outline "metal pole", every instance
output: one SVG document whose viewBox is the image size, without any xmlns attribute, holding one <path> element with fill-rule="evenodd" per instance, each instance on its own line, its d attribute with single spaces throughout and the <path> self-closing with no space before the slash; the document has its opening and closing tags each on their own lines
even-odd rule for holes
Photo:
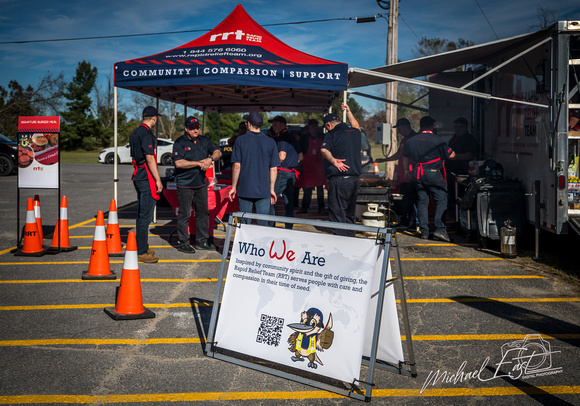
<svg viewBox="0 0 580 406">
<path fill-rule="evenodd" d="M 536 262 L 540 260 L 539 248 L 540 232 L 540 211 L 542 207 L 541 203 L 540 188 L 540 181 L 536 180 L 534 183 L 535 213 L 535 257 L 533 258 Z"/>
<path fill-rule="evenodd" d="M 118 199 L 118 162 L 117 158 L 118 150 L 118 116 L 117 118 L 118 110 L 118 99 L 117 88 L 115 85 L 114 90 L 114 173 L 113 177 L 114 187 L 114 197 L 115 203 L 117 207 L 119 206 Z"/>
<path fill-rule="evenodd" d="M 389 65 L 397 63 L 398 35 L 398 0 L 390 0 L 387 41 L 386 64 Z M 393 128 L 397 119 L 396 105 L 387 102 L 386 109 L 386 122 L 391 124 L 391 151 L 398 150 L 396 129 Z M 397 82 L 393 81 L 386 84 L 387 99 L 397 101 Z M 386 162 L 385 171 L 385 177 L 392 180 L 394 176 L 395 161 Z"/>
<path fill-rule="evenodd" d="M 159 123 L 157 123 L 157 124 L 155 127 L 155 132 L 156 146 L 155 150 L 156 154 L 154 155 L 157 155 L 157 143 L 159 128 Z M 152 222 L 155 223 L 157 222 L 157 210 L 156 212 L 157 205 L 155 205 L 154 208 L 153 218 Z M 157 98 L 156 101 L 156 108 L 158 112 L 159 110 L 159 98 Z"/>
</svg>

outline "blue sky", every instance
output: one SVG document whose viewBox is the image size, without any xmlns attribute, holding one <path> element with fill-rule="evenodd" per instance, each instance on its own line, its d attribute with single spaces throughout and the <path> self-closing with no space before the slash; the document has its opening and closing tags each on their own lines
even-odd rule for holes
<svg viewBox="0 0 580 406">
<path fill-rule="evenodd" d="M 149 33 L 171 31 L 211 29 L 220 22 L 240 3 L 259 24 L 268 24 L 336 18 L 361 17 L 388 12 L 380 8 L 375 0 L 332 0 L 304 1 L 252 0 L 248 1 L 204 0 L 185 1 L 181 0 L 70 1 L 56 0 L 0 0 L 0 42 Z M 437 37 L 455 40 L 460 37 L 473 41 L 477 44 L 504 38 L 532 31 L 531 25 L 538 24 L 537 10 L 540 0 L 465 0 L 453 1 L 400 0 L 399 39 L 399 60 L 413 59 L 412 51 L 421 37 Z M 67 79 L 71 79 L 79 61 L 86 60 L 98 68 L 101 78 L 111 73 L 115 62 L 153 54 L 173 48 L 198 37 L 205 32 L 108 39 L 20 44 L 0 44 L 0 85 L 5 86 L 13 78 L 23 85 L 32 84 L 49 71 L 55 73 L 64 72 Z M 324 58 L 348 63 L 350 67 L 371 68 L 385 64 L 387 23 L 385 19 L 378 19 L 375 23 L 357 24 L 353 21 L 334 21 L 308 24 L 265 27 L 274 35 L 291 46 L 308 53 Z M 541 2 L 560 20 L 580 20 L 580 0 L 560 0 L 556 2 Z M 478 2 L 492 26 L 493 31 L 479 8 Z"/>
</svg>

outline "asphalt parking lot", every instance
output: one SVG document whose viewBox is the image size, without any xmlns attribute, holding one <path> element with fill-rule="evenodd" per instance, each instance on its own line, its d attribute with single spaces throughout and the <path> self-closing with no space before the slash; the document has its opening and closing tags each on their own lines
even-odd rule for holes
<svg viewBox="0 0 580 406">
<path fill-rule="evenodd" d="M 273 405 L 288 401 L 302 405 L 355 404 L 359 401 L 207 357 L 203 351 L 221 259 L 220 252 L 199 252 L 192 256 L 177 251 L 169 239 L 175 228 L 175 217 L 170 207 L 158 207 L 156 223 L 151 225 L 149 241 L 161 261 L 157 264 L 139 264 L 144 305 L 156 313 L 155 319 L 114 321 L 103 312 L 103 308 L 113 306 L 119 281 L 83 281 L 80 276 L 88 267 L 97 210 L 103 210 L 106 216 L 113 193 L 112 167 L 108 165 L 62 165 L 62 194 L 67 196 L 71 244 L 79 247 L 75 251 L 37 258 L 15 256 L 9 252 L 16 244 L 16 176 L 0 178 L 0 308 L 0 404 L 172 404 L 232 404 Z M 521 259 L 503 259 L 496 250 L 479 250 L 456 234 L 452 244 L 421 240 L 409 232 L 397 234 L 418 375 L 415 379 L 378 369 L 375 374 L 372 404 L 428 405 L 433 404 L 556 405 L 580 405 L 580 375 L 577 366 L 580 355 L 580 291 L 577 286 Z M 118 210 L 123 242 L 135 223 L 135 194 L 130 178 L 131 166 L 120 166 Z M 24 225 L 26 198 L 39 193 L 45 235 L 55 224 L 59 198 L 54 190 L 20 190 L 20 220 Z M 111 269 L 120 275 L 124 258 L 110 258 Z M 223 245 L 224 227 L 214 229 L 215 245 Z M 306 218 L 320 219 L 313 208 Z M 317 232 L 311 227 L 297 227 L 300 231 Z"/>
</svg>

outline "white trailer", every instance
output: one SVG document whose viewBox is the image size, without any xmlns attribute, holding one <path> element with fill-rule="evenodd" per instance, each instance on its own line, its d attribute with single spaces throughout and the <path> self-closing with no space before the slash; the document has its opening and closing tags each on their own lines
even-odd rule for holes
<svg viewBox="0 0 580 406">
<path fill-rule="evenodd" d="M 577 181 L 580 136 L 568 131 L 569 110 L 580 109 L 580 98 L 578 80 L 580 76 L 580 21 L 561 21 L 547 29 L 506 39 L 369 70 L 350 68 L 350 87 L 358 87 L 377 84 L 395 80 L 420 85 L 429 90 L 429 113 L 437 119 L 440 135 L 453 134 L 453 119 L 462 116 L 469 120 L 473 134 L 480 142 L 480 159 L 493 159 L 503 165 L 505 177 L 519 180 L 525 195 L 526 219 L 536 227 L 538 241 L 540 228 L 558 234 L 566 234 L 574 230 L 580 234 L 580 185 Z M 427 77 L 427 80 L 416 80 L 417 77 Z M 538 242 L 535 251 L 538 257 Z"/>
</svg>

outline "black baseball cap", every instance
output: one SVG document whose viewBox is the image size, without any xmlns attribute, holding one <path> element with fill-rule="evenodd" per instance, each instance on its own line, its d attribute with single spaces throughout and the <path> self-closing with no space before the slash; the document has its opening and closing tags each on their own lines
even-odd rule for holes
<svg viewBox="0 0 580 406">
<path fill-rule="evenodd" d="M 157 112 L 159 111 L 155 108 L 156 107 L 151 106 L 148 106 L 143 109 L 142 117 L 150 117 L 159 116 L 163 116 Z"/>
<path fill-rule="evenodd" d="M 243 116 L 243 119 L 247 121 L 251 124 L 256 127 L 261 127 L 263 123 L 263 119 L 261 115 L 257 112 L 250 112 L 252 113 Z"/>
<path fill-rule="evenodd" d="M 453 122 L 456 123 L 461 124 L 467 126 L 468 124 L 468 123 L 467 119 L 463 118 L 464 117 L 460 117 L 458 118 Z"/>
<path fill-rule="evenodd" d="M 328 114 L 323 118 L 323 123 L 326 124 L 333 121 L 341 121 L 340 117 L 336 114 L 332 113 Z"/>
<path fill-rule="evenodd" d="M 435 123 L 436 121 L 436 120 L 429 116 L 425 116 L 420 119 L 420 127 L 422 128 L 427 127 Z"/>
<path fill-rule="evenodd" d="M 189 128 L 197 126 L 199 127 L 200 125 L 199 120 L 196 118 L 192 116 L 186 118 L 184 126 Z"/>
<path fill-rule="evenodd" d="M 275 116 L 275 117 L 267 121 L 270 123 L 277 122 L 281 122 L 285 124 L 287 123 L 286 119 L 282 116 Z"/>
<path fill-rule="evenodd" d="M 410 123 L 408 119 L 404 118 L 399 118 L 401 119 L 398 119 L 395 126 L 392 127 L 395 128 L 402 126 L 410 126 Z"/>
</svg>

